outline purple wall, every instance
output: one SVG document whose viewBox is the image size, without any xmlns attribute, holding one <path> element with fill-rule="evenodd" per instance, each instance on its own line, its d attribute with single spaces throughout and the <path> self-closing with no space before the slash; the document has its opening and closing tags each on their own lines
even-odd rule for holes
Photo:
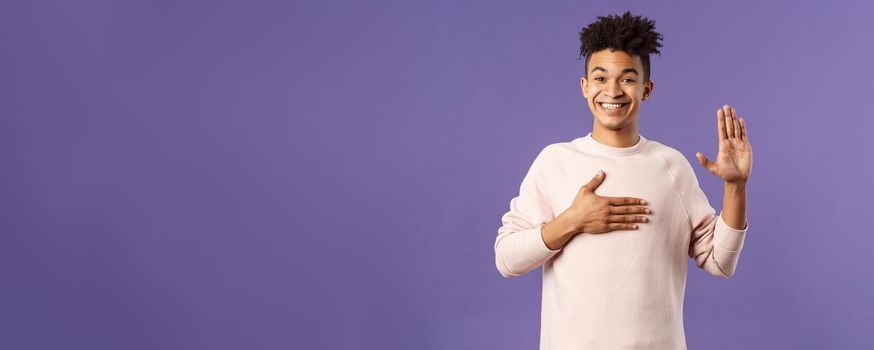
<svg viewBox="0 0 874 350">
<path fill-rule="evenodd" d="M 724 281 L 699 270 L 690 270 L 685 309 L 687 341 L 690 349 L 841 349 L 874 347 L 869 327 L 874 320 L 874 283 L 868 270 L 872 264 L 872 137 L 872 4 L 824 2 L 806 7 L 749 1 L 714 3 L 453 1 L 426 3 L 230 1 L 3 1 L 0 10 L 0 349 L 535 349 L 539 337 L 540 272 L 504 280 L 494 266 L 493 244 L 501 218 L 534 156 L 544 145 L 580 137 L 591 130 L 592 118 L 579 92 L 578 30 L 599 15 L 629 10 L 651 17 L 665 37 L 663 55 L 653 57 L 654 96 L 640 113 L 640 133 L 678 149 L 692 161 L 703 187 L 717 211 L 721 206 L 721 183 L 695 163 L 694 151 L 716 155 L 715 109 L 731 102 L 747 120 L 756 159 L 749 188 L 749 232 L 736 276 Z"/>
</svg>

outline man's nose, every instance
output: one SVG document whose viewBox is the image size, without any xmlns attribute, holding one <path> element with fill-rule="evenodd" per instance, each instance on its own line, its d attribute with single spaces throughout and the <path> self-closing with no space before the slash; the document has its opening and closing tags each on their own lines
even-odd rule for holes
<svg viewBox="0 0 874 350">
<path fill-rule="evenodd" d="M 623 93 L 622 89 L 614 82 L 610 82 L 612 83 L 608 83 L 605 89 L 605 94 L 612 98 L 618 97 L 622 95 Z"/>
</svg>

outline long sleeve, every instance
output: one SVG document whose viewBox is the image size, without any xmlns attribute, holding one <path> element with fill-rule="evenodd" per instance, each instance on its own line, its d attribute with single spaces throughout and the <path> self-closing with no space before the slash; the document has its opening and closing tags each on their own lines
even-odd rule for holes
<svg viewBox="0 0 874 350">
<path fill-rule="evenodd" d="M 506 278 L 523 275 L 527 273 L 541 265 L 562 249 L 552 250 L 548 248 L 542 238 L 541 229 L 544 224 L 554 219 L 546 193 L 545 179 L 543 175 L 542 169 L 549 161 L 549 145 L 538 154 L 521 183 L 518 196 L 510 200 L 510 210 L 502 216 L 502 225 L 498 230 L 495 245 L 496 266 L 501 275 Z"/>
<path fill-rule="evenodd" d="M 746 232 L 750 226 L 746 222 L 744 229 L 738 230 L 727 225 L 721 215 L 716 215 L 716 211 L 710 204 L 705 194 L 700 187 L 691 165 L 686 158 L 679 154 L 680 158 L 675 161 L 677 173 L 676 180 L 681 199 L 690 221 L 691 235 L 689 247 L 689 257 L 695 260 L 697 266 L 715 276 L 729 278 L 734 274 L 743 245 Z"/>
</svg>

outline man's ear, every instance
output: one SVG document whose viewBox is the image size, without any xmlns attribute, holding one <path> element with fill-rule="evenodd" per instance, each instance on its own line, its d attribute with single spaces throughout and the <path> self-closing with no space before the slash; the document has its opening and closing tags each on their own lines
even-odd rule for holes
<svg viewBox="0 0 874 350">
<path fill-rule="evenodd" d="M 582 92 L 584 98 L 588 98 L 588 96 L 586 94 L 586 89 L 588 82 L 586 78 L 585 77 L 581 77 L 580 82 L 580 84 Z"/>
<path fill-rule="evenodd" d="M 654 87 L 654 83 L 651 79 L 645 84 L 644 88 L 643 99 L 645 100 L 651 98 L 653 91 Z"/>
</svg>

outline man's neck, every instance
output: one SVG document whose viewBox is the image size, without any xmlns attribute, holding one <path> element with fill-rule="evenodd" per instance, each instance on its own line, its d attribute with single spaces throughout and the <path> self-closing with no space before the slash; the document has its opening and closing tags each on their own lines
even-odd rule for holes
<svg viewBox="0 0 874 350">
<path fill-rule="evenodd" d="M 625 148 L 633 146 L 639 142 L 639 134 L 636 125 L 631 125 L 625 128 L 614 130 L 603 128 L 596 123 L 593 127 L 592 136 L 598 142 L 609 146 L 616 147 Z"/>
</svg>

